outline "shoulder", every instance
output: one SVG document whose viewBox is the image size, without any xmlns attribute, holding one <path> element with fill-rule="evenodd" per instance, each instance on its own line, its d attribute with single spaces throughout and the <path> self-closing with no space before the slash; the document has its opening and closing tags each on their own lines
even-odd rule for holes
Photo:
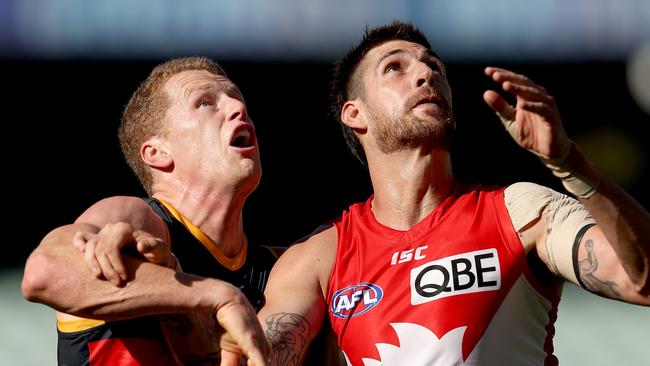
<svg viewBox="0 0 650 366">
<path fill-rule="evenodd" d="M 504 193 L 507 202 L 509 199 L 510 201 L 524 198 L 531 199 L 546 199 L 546 197 L 556 195 L 560 195 L 560 193 L 552 189 L 545 186 L 530 182 L 517 182 L 510 185 L 505 188 Z"/>
<path fill-rule="evenodd" d="M 144 200 L 138 197 L 130 196 L 114 196 L 102 199 L 96 202 L 83 212 L 80 218 L 88 218 L 94 215 L 99 214 L 116 218 L 131 216 L 134 213 L 148 211 L 149 205 Z"/>
<path fill-rule="evenodd" d="M 541 216 L 551 202 L 563 199 L 568 199 L 569 197 L 549 188 L 535 183 L 527 182 L 519 182 L 506 187 L 504 191 L 504 201 L 516 231 L 520 231 L 524 227 Z"/>
<path fill-rule="evenodd" d="M 164 226 L 164 222 L 154 211 L 151 206 L 140 197 L 130 196 L 113 196 L 101 200 L 97 202 L 84 211 L 77 219 L 74 223 L 81 223 L 92 224 L 101 227 L 108 223 L 126 222 L 137 228 L 142 228 L 147 230 L 158 231 Z"/>
<path fill-rule="evenodd" d="M 297 256 L 314 256 L 319 257 L 323 255 L 326 255 L 336 249 L 337 237 L 337 231 L 334 225 L 330 224 L 321 226 L 314 232 L 308 236 L 301 239 L 289 247 L 281 257 L 290 256 L 294 257 Z"/>
<path fill-rule="evenodd" d="M 310 273 L 316 276 L 321 284 L 326 284 L 329 278 L 330 273 L 335 260 L 338 237 L 336 228 L 332 225 L 319 228 L 319 231 L 290 246 L 280 257 L 276 265 L 280 269 L 289 269 L 297 275 Z"/>
</svg>

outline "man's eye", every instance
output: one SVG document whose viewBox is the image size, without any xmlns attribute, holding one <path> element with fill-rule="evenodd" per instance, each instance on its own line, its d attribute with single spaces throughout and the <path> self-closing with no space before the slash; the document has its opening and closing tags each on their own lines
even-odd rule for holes
<svg viewBox="0 0 650 366">
<path fill-rule="evenodd" d="M 398 63 L 391 63 L 387 65 L 384 72 L 387 73 L 395 71 L 400 71 L 401 69 L 401 65 Z"/>
<path fill-rule="evenodd" d="M 432 61 L 433 62 L 429 62 L 428 65 L 432 70 L 432 71 L 436 71 L 442 73 L 442 68 L 440 64 L 438 62 Z"/>
<path fill-rule="evenodd" d="M 202 107 L 207 107 L 211 105 L 210 100 L 207 98 L 202 98 L 199 103 L 199 106 Z"/>
</svg>

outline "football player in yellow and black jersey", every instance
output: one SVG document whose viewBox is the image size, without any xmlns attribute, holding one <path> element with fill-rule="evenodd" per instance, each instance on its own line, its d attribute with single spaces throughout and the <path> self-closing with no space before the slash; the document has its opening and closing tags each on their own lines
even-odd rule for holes
<svg viewBox="0 0 650 366">
<path fill-rule="evenodd" d="M 27 260 L 22 287 L 24 296 L 30 301 L 43 303 L 57 310 L 59 338 L 59 365 L 163 365 L 217 359 L 219 349 L 224 360 L 236 360 L 240 351 L 255 365 L 266 365 L 269 349 L 254 311 L 263 301 L 262 292 L 274 258 L 267 249 L 249 244 L 243 231 L 242 212 L 244 201 L 260 182 L 261 168 L 255 130 L 242 95 L 218 64 L 206 58 L 192 57 L 168 61 L 156 67 L 133 95 L 125 109 L 119 131 L 120 142 L 126 159 L 150 196 L 149 200 L 121 196 L 104 199 L 91 206 L 72 224 L 55 229 L 46 236 Z M 171 352 L 167 340 L 179 335 L 198 336 L 201 340 L 183 343 L 192 345 L 209 344 L 211 348 L 188 351 L 183 345 Z M 152 251 L 152 240 L 169 246 L 178 259 Z M 204 321 L 184 320 L 172 314 L 184 314 L 212 320 L 214 324 L 206 326 Z M 85 257 L 71 244 L 81 233 L 85 244 Z M 160 321 L 173 330 L 162 333 Z M 201 332 L 195 332 L 197 325 L 204 327 Z M 183 271 L 178 270 L 177 263 L 182 263 Z M 120 238 L 118 242 L 104 238 Z M 130 251 L 135 255 L 121 255 Z"/>
</svg>

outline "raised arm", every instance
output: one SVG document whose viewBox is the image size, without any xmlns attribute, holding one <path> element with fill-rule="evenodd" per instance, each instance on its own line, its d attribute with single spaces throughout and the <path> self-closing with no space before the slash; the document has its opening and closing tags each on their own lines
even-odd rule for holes
<svg viewBox="0 0 650 366">
<path fill-rule="evenodd" d="M 519 145 L 535 154 L 562 182 L 567 191 L 575 196 L 595 220 L 597 225 L 588 228 L 577 240 L 574 259 L 578 282 L 591 291 L 606 297 L 650 306 L 650 214 L 626 192 L 601 174 L 588 160 L 582 151 L 566 136 L 554 100 L 545 89 L 524 76 L 503 69 L 487 67 L 486 74 L 501 85 L 504 91 L 516 96 L 516 106 L 511 106 L 495 91 L 487 91 L 484 95 L 485 101 L 499 116 L 510 134 Z M 551 270 L 556 271 L 547 254 L 549 250 L 545 233 L 554 228 L 546 227 L 537 234 L 537 249 L 541 259 L 545 261 Z M 573 250 L 573 240 L 565 240 L 564 250 Z M 546 214 L 539 225 L 553 225 Z"/>
<path fill-rule="evenodd" d="M 300 365 L 304 358 L 309 345 L 318 332 L 322 324 L 325 313 L 326 305 L 324 298 L 330 271 L 334 261 L 336 246 L 336 232 L 333 227 L 312 237 L 304 243 L 297 244 L 289 248 L 280 258 L 272 270 L 265 292 L 266 301 L 258 316 L 268 340 L 271 345 L 273 365 Z"/>
</svg>

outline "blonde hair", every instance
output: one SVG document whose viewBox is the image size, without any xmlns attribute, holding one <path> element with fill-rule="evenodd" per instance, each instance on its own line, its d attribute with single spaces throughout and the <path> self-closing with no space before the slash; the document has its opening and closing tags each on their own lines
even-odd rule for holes
<svg viewBox="0 0 650 366">
<path fill-rule="evenodd" d="M 118 136 L 123 154 L 128 164 L 136 175 L 148 194 L 152 194 L 153 178 L 149 166 L 141 159 L 140 150 L 143 143 L 150 138 L 157 135 L 166 136 L 168 126 L 165 122 L 165 115 L 171 103 L 163 88 L 167 81 L 173 76 L 183 71 L 198 70 L 205 70 L 218 75 L 226 76 L 225 72 L 215 61 L 205 57 L 185 57 L 167 61 L 155 67 L 147 78 L 140 85 L 131 97 L 124 110 L 118 132 Z"/>
</svg>

